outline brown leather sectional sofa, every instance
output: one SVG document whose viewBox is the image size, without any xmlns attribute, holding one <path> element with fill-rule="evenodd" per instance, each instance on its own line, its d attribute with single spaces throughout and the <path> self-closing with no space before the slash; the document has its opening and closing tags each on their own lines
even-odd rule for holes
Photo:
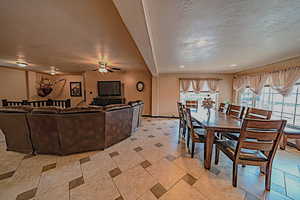
<svg viewBox="0 0 300 200">
<path fill-rule="evenodd" d="M 104 149 L 123 140 L 130 136 L 132 132 L 136 130 L 139 125 L 136 121 L 140 122 L 142 103 L 131 105 L 113 105 L 102 107 L 94 106 L 69 108 L 65 109 L 57 108 L 43 108 L 15 107 L 11 108 L 7 107 L 0 109 L 0 127 L 5 135 L 7 146 L 7 150 L 10 150 L 24 153 L 53 154 L 64 155 L 81 152 Z M 138 112 L 133 111 L 138 108 Z"/>
</svg>

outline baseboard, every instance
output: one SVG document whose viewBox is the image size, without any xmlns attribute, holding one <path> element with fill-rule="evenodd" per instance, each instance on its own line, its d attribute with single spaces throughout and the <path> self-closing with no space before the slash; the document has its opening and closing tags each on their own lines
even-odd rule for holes
<svg viewBox="0 0 300 200">
<path fill-rule="evenodd" d="M 142 115 L 143 117 L 156 118 L 166 118 L 175 119 L 179 119 L 179 117 L 171 116 L 165 116 L 151 115 Z"/>
</svg>

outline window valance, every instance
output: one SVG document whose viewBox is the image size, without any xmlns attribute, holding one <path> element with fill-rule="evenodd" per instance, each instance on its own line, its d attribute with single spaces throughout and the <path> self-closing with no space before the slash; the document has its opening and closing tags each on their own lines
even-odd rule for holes
<svg viewBox="0 0 300 200">
<path fill-rule="evenodd" d="M 284 96 L 288 96 L 292 90 L 292 89 L 294 85 L 300 78 L 300 66 L 277 71 L 265 73 L 260 73 L 248 75 L 244 75 L 236 76 L 233 81 L 233 89 L 237 91 L 245 89 L 247 87 L 249 87 L 254 93 L 258 95 L 261 93 L 262 89 L 265 84 L 268 84 L 274 89 Z"/>
<path fill-rule="evenodd" d="M 181 91 L 185 92 L 192 91 L 196 93 L 199 93 L 204 90 L 205 84 L 207 87 L 209 92 L 214 93 L 218 92 L 219 90 L 219 81 L 222 79 L 208 78 L 194 78 L 196 79 L 191 78 L 187 78 L 185 79 L 181 78 L 180 80 L 179 78 Z"/>
</svg>

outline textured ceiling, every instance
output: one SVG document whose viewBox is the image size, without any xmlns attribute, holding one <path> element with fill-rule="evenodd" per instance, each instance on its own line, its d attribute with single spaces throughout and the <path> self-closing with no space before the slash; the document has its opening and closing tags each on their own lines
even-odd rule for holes
<svg viewBox="0 0 300 200">
<path fill-rule="evenodd" d="M 80 72 L 92 69 L 99 60 L 105 60 L 126 70 L 133 69 L 144 69 L 144 62 L 153 74 L 182 72 L 231 73 L 300 55 L 300 0 L 213 0 L 87 0 L 28 0 L 24 1 L 12 0 L 1 0 L 0 13 L 0 65 L 15 66 L 16 59 L 22 59 L 31 64 L 29 68 L 40 71 L 49 71 L 51 66 L 55 66 L 63 72 Z M 185 68 L 179 68 L 182 64 Z"/>
<path fill-rule="evenodd" d="M 229 73 L 274 62 L 280 60 L 300 55 L 300 0 L 294 0 L 196 0 L 144 0 L 143 5 L 148 16 L 147 20 L 155 58 L 159 73 L 176 72 L 218 72 Z M 186 68 L 180 69 L 179 65 L 184 65 Z M 238 66 L 230 66 L 234 64 Z"/>
<path fill-rule="evenodd" d="M 1 0 L 0 7 L 0 22 L 1 26 L 0 35 L 0 65 L 9 66 L 15 66 L 16 59 L 22 59 L 30 63 L 29 68 L 40 71 L 49 71 L 51 66 L 55 66 L 63 72 L 78 72 L 93 69 L 99 60 L 105 60 L 120 67 L 125 70 L 145 68 L 144 61 L 137 48 L 112 1 L 108 0 L 30 0 L 23 1 L 12 0 Z"/>
</svg>

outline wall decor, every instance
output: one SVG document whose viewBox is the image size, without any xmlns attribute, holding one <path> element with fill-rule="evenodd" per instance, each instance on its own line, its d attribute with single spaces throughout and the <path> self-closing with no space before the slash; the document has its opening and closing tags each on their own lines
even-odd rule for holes
<svg viewBox="0 0 300 200">
<path fill-rule="evenodd" d="M 40 97 L 45 97 L 51 94 L 55 87 L 55 86 L 59 84 L 57 83 L 64 82 L 63 86 L 61 87 L 64 87 L 66 81 L 65 79 L 55 80 L 50 79 L 45 77 L 41 77 L 41 81 L 40 79 L 37 83 L 37 95 Z"/>
<path fill-rule="evenodd" d="M 137 91 L 142 92 L 144 89 L 144 82 L 140 81 L 138 81 L 136 85 L 136 87 Z"/>
<path fill-rule="evenodd" d="M 82 95 L 82 93 L 81 82 L 70 82 L 70 96 L 73 97 L 81 97 Z"/>
</svg>

